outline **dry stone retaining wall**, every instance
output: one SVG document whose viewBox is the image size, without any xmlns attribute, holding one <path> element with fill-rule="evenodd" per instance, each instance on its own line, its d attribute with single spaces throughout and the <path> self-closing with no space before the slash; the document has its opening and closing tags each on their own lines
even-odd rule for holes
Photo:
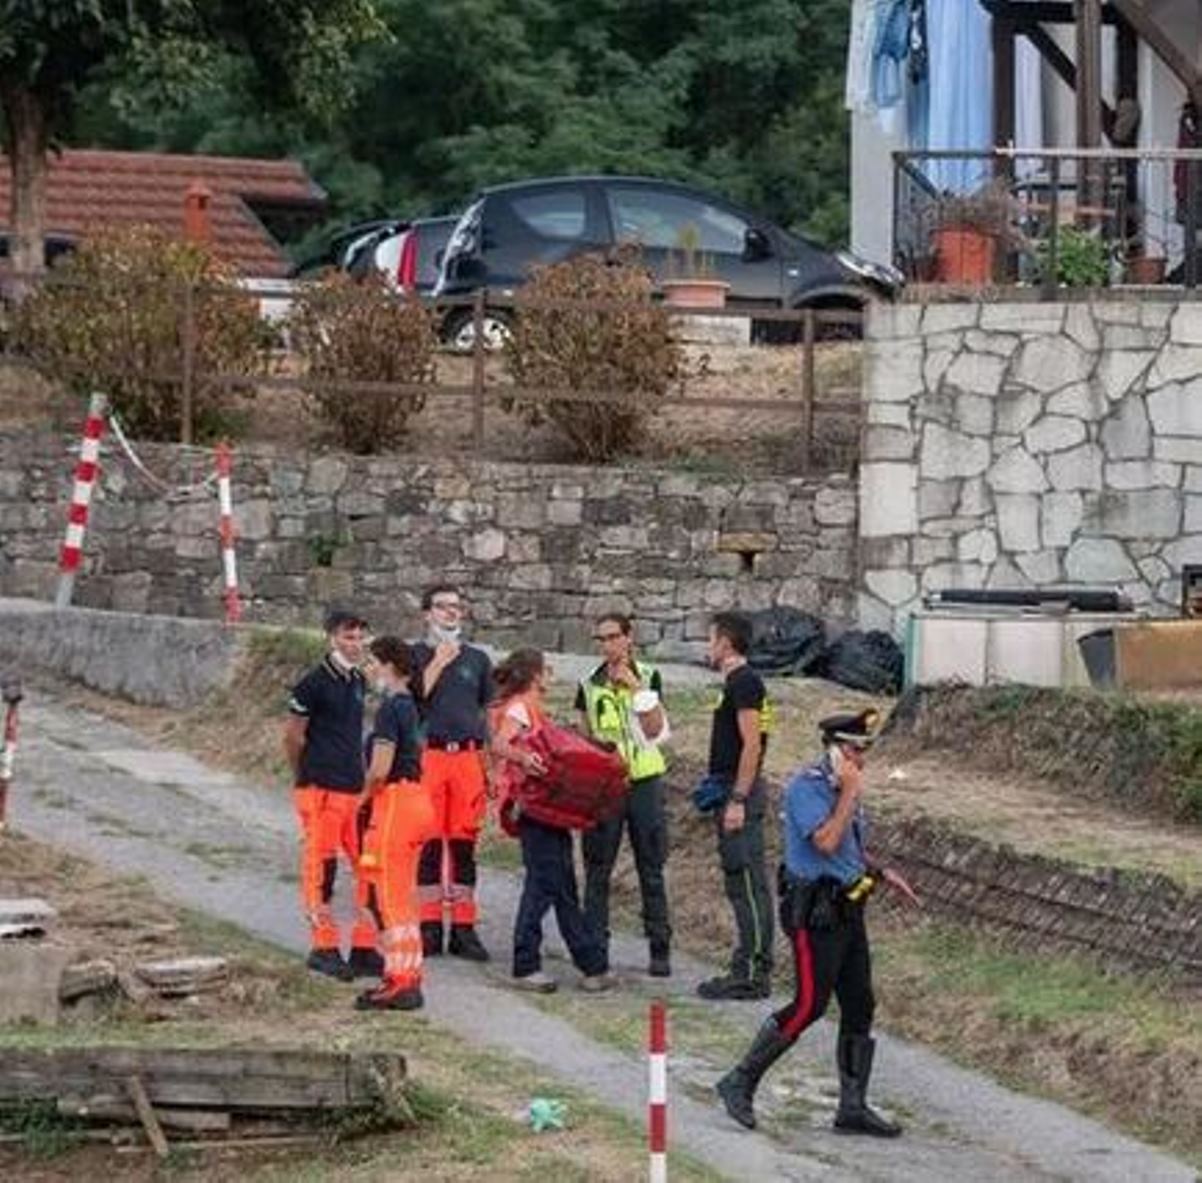
<svg viewBox="0 0 1202 1183">
<path fill-rule="evenodd" d="M 329 598 L 352 597 L 369 608 L 380 625 L 408 628 L 415 624 L 420 589 L 434 579 L 457 579 L 469 590 L 480 634 L 500 645 L 516 642 L 591 649 L 592 618 L 603 609 L 631 611 L 642 636 L 662 659 L 699 656 L 710 613 L 737 605 L 748 610 L 786 602 L 846 625 L 853 611 L 856 492 L 848 475 L 810 479 L 697 474 L 648 468 L 607 468 L 444 461 L 419 463 L 403 456 L 376 458 L 239 452 L 234 460 L 239 569 L 252 620 L 311 623 Z M 211 494 L 169 502 L 147 486 L 108 442 L 75 602 L 85 606 L 170 615 L 215 616 L 221 610 L 216 508 Z M 43 433 L 0 436 L 0 594 L 46 596 L 52 589 L 70 490 L 70 440 Z M 162 444 L 141 449 L 150 470 L 183 484 L 197 480 L 205 459 Z"/>
<path fill-rule="evenodd" d="M 899 631 L 924 592 L 950 587 L 1030 588 L 1069 582 L 1119 586 L 1140 607 L 1167 614 L 1178 609 L 1182 564 L 1202 561 L 1202 304 L 1129 299 L 1070 304 L 998 303 L 900 305 L 872 310 L 866 331 L 865 426 L 860 474 L 860 621 Z"/>
</svg>

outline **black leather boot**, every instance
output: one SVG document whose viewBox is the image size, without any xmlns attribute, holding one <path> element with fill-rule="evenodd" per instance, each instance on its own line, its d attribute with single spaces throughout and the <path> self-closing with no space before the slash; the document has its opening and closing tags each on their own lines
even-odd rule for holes
<svg viewBox="0 0 1202 1183">
<path fill-rule="evenodd" d="M 774 1019 L 769 1017 L 760 1029 L 755 1039 L 741 1061 L 717 1083 L 716 1090 L 730 1116 L 740 1124 L 749 1129 L 754 1129 L 756 1125 L 753 1102 L 755 1092 L 763 1076 L 770 1066 L 788 1050 L 793 1043 L 782 1035 Z"/>
<path fill-rule="evenodd" d="M 848 1036 L 840 1035 L 837 1052 L 840 1081 L 840 1101 L 833 1125 L 837 1132 L 891 1138 L 899 1136 L 903 1130 L 898 1124 L 888 1121 L 867 1105 L 866 1095 L 873 1062 L 875 1043 L 869 1036 Z"/>
</svg>

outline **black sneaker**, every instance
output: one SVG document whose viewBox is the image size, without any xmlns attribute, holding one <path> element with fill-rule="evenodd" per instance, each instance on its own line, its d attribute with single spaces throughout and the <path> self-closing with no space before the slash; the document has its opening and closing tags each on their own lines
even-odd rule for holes
<svg viewBox="0 0 1202 1183">
<path fill-rule="evenodd" d="M 442 923 L 437 921 L 423 921 L 420 926 L 424 957 L 429 958 L 442 955 L 444 946 L 444 927 Z"/>
<path fill-rule="evenodd" d="M 348 962 L 354 978 L 382 978 L 384 974 L 384 958 L 375 948 L 354 946 L 351 950 Z"/>
<path fill-rule="evenodd" d="M 315 972 L 342 981 L 352 981 L 355 975 L 350 965 L 344 960 L 340 951 L 336 948 L 312 949 L 306 960 L 306 967 Z"/>
<path fill-rule="evenodd" d="M 649 976 L 659 978 L 666 978 L 671 976 L 671 966 L 669 950 L 665 948 L 651 948 L 648 970 Z"/>
<path fill-rule="evenodd" d="M 466 925 L 452 925 L 448 946 L 448 954 L 467 960 L 482 963 L 490 961 L 490 955 L 482 943 L 474 927 Z"/>
<path fill-rule="evenodd" d="M 770 995 L 770 985 L 764 980 L 740 978 L 729 975 L 725 975 L 703 981 L 697 988 L 697 993 L 701 998 L 709 1000 L 732 1000 L 746 1001 L 767 999 Z"/>
<path fill-rule="evenodd" d="M 420 987 L 404 987 L 386 982 L 375 989 L 363 992 L 355 1000 L 355 1010 L 399 1010 L 403 1011 L 421 1009 L 425 1003 Z"/>
</svg>

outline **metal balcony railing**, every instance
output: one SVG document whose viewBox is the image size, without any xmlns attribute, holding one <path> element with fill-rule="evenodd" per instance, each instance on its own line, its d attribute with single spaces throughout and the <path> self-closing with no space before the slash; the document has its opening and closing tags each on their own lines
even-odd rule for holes
<svg viewBox="0 0 1202 1183">
<path fill-rule="evenodd" d="M 933 283 L 971 288 L 1022 286 L 1041 289 L 1048 296 L 1063 288 L 1142 287 L 1174 286 L 1195 291 L 1202 273 L 1202 149 L 1107 150 L 1002 148 L 989 151 L 906 151 L 894 153 L 893 259 L 912 284 Z"/>
</svg>

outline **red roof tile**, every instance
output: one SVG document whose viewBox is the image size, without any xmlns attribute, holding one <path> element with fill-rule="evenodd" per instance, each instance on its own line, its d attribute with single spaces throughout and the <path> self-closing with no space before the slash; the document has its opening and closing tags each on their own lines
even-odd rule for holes
<svg viewBox="0 0 1202 1183">
<path fill-rule="evenodd" d="M 211 190 L 210 217 L 215 252 L 246 276 L 275 277 L 286 275 L 290 263 L 284 251 L 250 208 L 257 203 L 320 212 L 327 196 L 297 161 L 93 150 L 68 150 L 50 157 L 46 231 L 79 236 L 99 227 L 147 223 L 182 236 L 185 192 L 197 181 Z M 0 155 L 0 229 L 10 220 L 10 173 L 7 159 Z"/>
</svg>

